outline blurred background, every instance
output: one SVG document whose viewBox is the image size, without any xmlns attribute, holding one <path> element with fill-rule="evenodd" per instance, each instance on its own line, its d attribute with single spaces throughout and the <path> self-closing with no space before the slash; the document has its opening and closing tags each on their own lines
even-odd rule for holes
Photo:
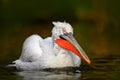
<svg viewBox="0 0 120 80">
<path fill-rule="evenodd" d="M 52 21 L 64 21 L 68 22 L 73 26 L 74 30 L 74 35 L 77 40 L 94 63 L 93 57 L 94 58 L 102 58 L 109 55 L 115 56 L 113 55 L 119 55 L 120 51 L 120 46 L 119 41 L 120 43 L 120 36 L 119 38 L 120 32 L 120 4 L 120 0 L 0 0 L 0 64 L 7 64 L 19 58 L 22 49 L 22 45 L 25 39 L 29 36 L 33 34 L 38 34 L 44 38 L 50 36 L 51 36 L 51 31 L 53 27 Z"/>
</svg>

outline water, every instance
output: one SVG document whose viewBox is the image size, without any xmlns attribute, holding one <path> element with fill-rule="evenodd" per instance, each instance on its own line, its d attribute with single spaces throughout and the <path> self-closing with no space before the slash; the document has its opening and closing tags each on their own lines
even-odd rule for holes
<svg viewBox="0 0 120 80">
<path fill-rule="evenodd" d="M 99 58 L 93 58 L 92 60 L 92 64 L 90 65 L 84 64 L 80 66 L 82 67 L 78 68 L 73 68 L 69 70 L 69 69 L 58 70 L 52 69 L 47 69 L 43 71 L 19 71 L 14 68 L 9 68 L 4 66 L 6 65 L 1 65 L 0 68 L 0 80 L 119 80 L 120 78 L 119 73 L 120 75 L 120 55 L 110 55 L 105 57 Z"/>
</svg>

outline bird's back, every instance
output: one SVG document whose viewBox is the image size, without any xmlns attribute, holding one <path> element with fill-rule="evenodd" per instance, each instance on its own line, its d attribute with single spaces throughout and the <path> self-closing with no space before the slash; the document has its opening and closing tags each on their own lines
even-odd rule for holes
<svg viewBox="0 0 120 80">
<path fill-rule="evenodd" d="M 33 70 L 45 68 L 47 67 L 46 62 L 47 64 L 47 59 L 48 61 L 50 57 L 53 56 L 52 51 L 52 41 L 51 37 L 45 38 L 47 39 L 43 39 L 38 35 L 32 35 L 26 39 L 23 44 L 22 53 L 19 59 L 15 61 L 14 62 L 17 69 L 22 70 Z"/>
<path fill-rule="evenodd" d="M 40 42 L 44 41 L 43 40 L 40 36 L 36 35 L 31 35 L 33 36 L 28 37 L 23 44 L 22 53 L 20 57 L 20 60 L 24 62 L 32 62 L 37 60 L 43 53 L 43 52 L 40 46 Z"/>
</svg>

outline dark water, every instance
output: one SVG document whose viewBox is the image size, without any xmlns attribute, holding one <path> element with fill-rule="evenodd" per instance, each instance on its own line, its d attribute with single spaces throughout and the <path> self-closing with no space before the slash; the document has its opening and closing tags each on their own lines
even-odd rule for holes
<svg viewBox="0 0 120 80">
<path fill-rule="evenodd" d="M 4 66 L 6 65 L 1 65 L 0 68 L 0 80 L 119 80 L 120 78 L 119 73 L 120 75 L 120 55 L 110 55 L 105 57 L 99 58 L 93 58 L 92 61 L 94 63 L 90 64 L 92 65 L 82 64 L 80 68 L 75 68 L 71 70 L 72 69 L 68 70 L 70 69 L 57 70 L 51 69 L 52 70 L 47 69 L 43 71 L 18 71 L 14 68 L 9 68 Z"/>
</svg>

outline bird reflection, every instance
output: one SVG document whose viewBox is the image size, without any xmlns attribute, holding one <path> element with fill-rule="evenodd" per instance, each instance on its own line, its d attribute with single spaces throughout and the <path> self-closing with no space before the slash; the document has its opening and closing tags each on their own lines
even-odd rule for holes
<svg viewBox="0 0 120 80">
<path fill-rule="evenodd" d="M 18 71 L 20 72 L 15 72 L 15 74 L 23 78 L 23 80 L 49 80 L 47 79 L 52 80 L 67 80 L 65 79 L 70 80 L 76 79 L 79 80 L 81 76 L 81 73 L 79 72 L 80 73 L 76 72 L 78 73 L 71 72 L 61 71 L 57 72 L 59 71 L 50 71 L 52 72 L 44 71 Z"/>
</svg>

